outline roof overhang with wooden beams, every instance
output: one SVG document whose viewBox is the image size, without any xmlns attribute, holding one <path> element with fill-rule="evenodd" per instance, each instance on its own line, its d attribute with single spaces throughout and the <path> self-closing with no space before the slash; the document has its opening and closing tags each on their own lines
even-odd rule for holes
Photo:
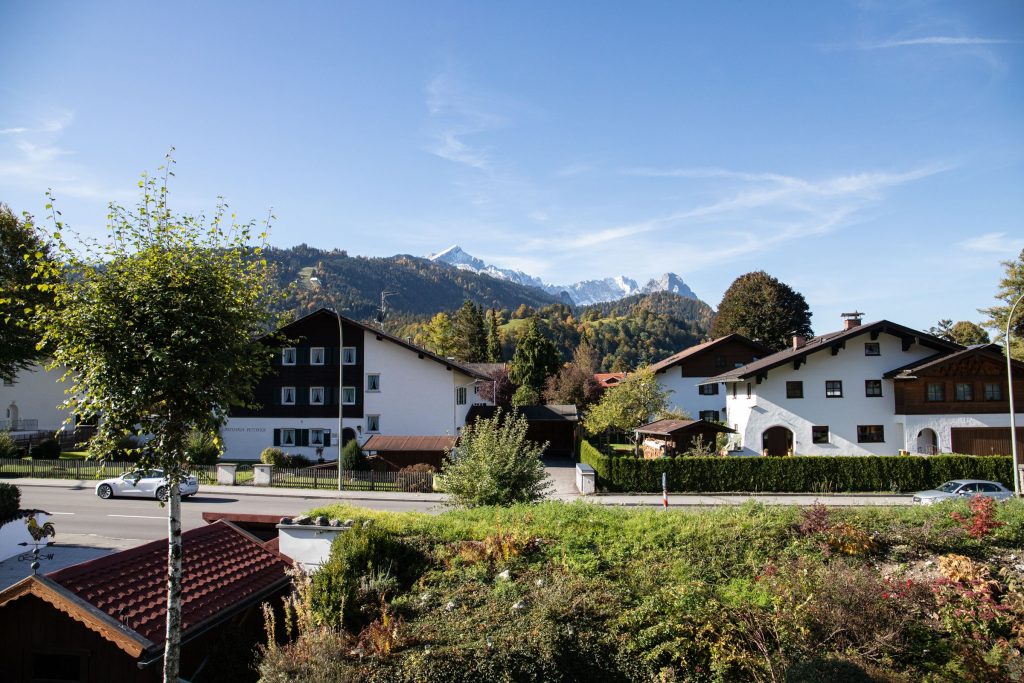
<svg viewBox="0 0 1024 683">
<path fill-rule="evenodd" d="M 995 364 L 1000 372 L 1005 373 L 1006 357 L 1001 346 L 994 344 L 978 344 L 954 353 L 939 353 L 886 372 L 883 377 L 887 379 L 900 380 L 910 380 L 917 379 L 919 375 L 926 375 L 930 376 L 949 364 L 973 360 L 988 365 Z M 1024 362 L 1011 359 L 1012 368 L 1017 371 L 1024 372 Z"/>
<path fill-rule="evenodd" d="M 963 346 L 917 330 L 885 320 L 875 322 L 856 326 L 850 329 L 825 334 L 810 340 L 796 348 L 789 348 L 730 371 L 704 380 L 701 384 L 729 383 L 754 381 L 759 384 L 767 379 L 769 371 L 781 367 L 788 366 L 796 370 L 806 363 L 810 355 L 827 350 L 831 356 L 836 356 L 845 349 L 848 341 L 866 334 L 871 341 L 875 341 L 884 333 L 900 339 L 902 351 L 907 351 L 916 344 L 932 349 L 943 355 L 963 350 Z"/>
<path fill-rule="evenodd" d="M 752 350 L 762 354 L 770 354 L 771 350 L 762 344 L 737 333 L 733 333 L 722 337 L 690 347 L 649 366 L 656 374 L 662 373 L 686 360 L 694 358 L 714 351 L 727 342 L 736 342 L 746 345 Z"/>
</svg>

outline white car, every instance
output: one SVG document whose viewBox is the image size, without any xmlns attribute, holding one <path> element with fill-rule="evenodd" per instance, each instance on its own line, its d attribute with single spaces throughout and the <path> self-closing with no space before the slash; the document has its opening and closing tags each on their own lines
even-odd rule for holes
<svg viewBox="0 0 1024 683">
<path fill-rule="evenodd" d="M 1006 500 L 1013 497 L 1013 493 L 1001 484 L 997 482 L 978 480 L 965 479 L 948 481 L 932 490 L 916 492 L 913 496 L 913 503 L 928 505 L 947 500 L 983 496 L 990 497 L 998 501 Z"/>
<path fill-rule="evenodd" d="M 166 500 L 167 490 L 167 480 L 162 469 L 130 471 L 118 477 L 107 479 L 98 483 L 95 489 L 96 495 L 102 499 L 108 499 L 116 496 L 131 497 L 150 497 L 159 500 Z M 188 476 L 179 484 L 181 498 L 185 498 L 198 492 L 198 482 L 194 476 Z"/>
</svg>

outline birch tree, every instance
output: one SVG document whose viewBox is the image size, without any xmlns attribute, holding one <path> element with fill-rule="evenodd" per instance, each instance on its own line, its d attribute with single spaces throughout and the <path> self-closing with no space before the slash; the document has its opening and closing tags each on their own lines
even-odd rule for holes
<svg viewBox="0 0 1024 683">
<path fill-rule="evenodd" d="M 32 320 L 52 367 L 62 367 L 71 386 L 65 406 L 69 413 L 101 416 L 91 450 L 102 457 L 125 435 L 149 438 L 139 466 L 161 468 L 167 477 L 168 561 L 166 644 L 163 680 L 175 683 L 179 677 L 182 549 L 179 486 L 191 466 L 185 440 L 192 431 L 220 440 L 218 428 L 231 405 L 247 402 L 260 375 L 269 368 L 270 347 L 253 341 L 270 327 L 268 300 L 271 294 L 266 263 L 259 254 L 266 235 L 255 222 L 239 223 L 221 199 L 211 216 L 173 213 L 168 205 L 168 184 L 173 160 L 170 155 L 158 178 L 142 175 L 139 204 L 131 210 L 112 204 L 109 209 L 106 241 L 90 241 L 71 235 L 49 195 L 50 236 L 61 264 L 60 281 L 52 286 L 53 306 L 37 306 Z M 54 275 L 52 264 L 39 263 L 40 278 Z"/>
</svg>

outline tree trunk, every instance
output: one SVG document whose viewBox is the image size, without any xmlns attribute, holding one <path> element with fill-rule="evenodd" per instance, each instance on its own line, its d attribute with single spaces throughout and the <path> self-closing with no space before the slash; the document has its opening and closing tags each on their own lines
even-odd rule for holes
<svg viewBox="0 0 1024 683">
<path fill-rule="evenodd" d="M 181 621 L 182 571 L 182 545 L 180 508 L 181 504 L 180 491 L 180 474 L 172 470 L 168 474 L 167 491 L 168 521 L 168 565 L 166 638 L 163 675 L 163 683 L 177 683 L 179 678 Z"/>
</svg>

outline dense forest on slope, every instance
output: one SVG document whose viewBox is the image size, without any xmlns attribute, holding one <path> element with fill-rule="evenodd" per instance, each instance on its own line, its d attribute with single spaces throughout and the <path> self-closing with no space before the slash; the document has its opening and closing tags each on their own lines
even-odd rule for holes
<svg viewBox="0 0 1024 683">
<path fill-rule="evenodd" d="M 324 306 L 340 305 L 347 315 L 359 319 L 370 319 L 377 313 L 382 291 L 393 292 L 388 298 L 388 305 L 397 314 L 428 315 L 443 310 L 456 310 L 467 298 L 488 308 L 513 309 L 522 304 L 539 307 L 557 303 L 558 299 L 536 288 L 503 281 L 412 256 L 374 257 L 350 256 L 343 250 L 322 250 L 302 244 L 288 249 L 270 248 L 263 253 L 274 267 L 279 285 L 289 291 L 281 309 L 300 316 Z M 309 285 L 309 279 L 314 274 L 322 284 L 322 290 Z"/>
<path fill-rule="evenodd" d="M 564 360 L 570 359 L 574 350 L 586 334 L 597 353 L 599 372 L 631 370 L 662 359 L 705 339 L 715 314 L 706 303 L 669 292 L 638 294 L 616 301 L 575 308 L 534 287 L 516 284 L 407 255 L 382 258 L 351 256 L 340 250 L 322 250 L 302 244 L 288 249 L 268 249 L 264 254 L 273 267 L 279 285 L 288 292 L 279 310 L 287 317 L 304 315 L 320 307 L 340 305 L 347 317 L 371 321 L 378 313 L 381 292 L 388 291 L 388 315 L 383 327 L 388 331 L 429 347 L 427 330 L 431 317 L 438 312 L 454 313 L 466 299 L 498 313 L 504 360 L 511 358 L 527 318 L 537 316 L 542 332 L 555 342 Z M 320 281 L 319 288 L 309 282 L 312 275 Z"/>
</svg>

